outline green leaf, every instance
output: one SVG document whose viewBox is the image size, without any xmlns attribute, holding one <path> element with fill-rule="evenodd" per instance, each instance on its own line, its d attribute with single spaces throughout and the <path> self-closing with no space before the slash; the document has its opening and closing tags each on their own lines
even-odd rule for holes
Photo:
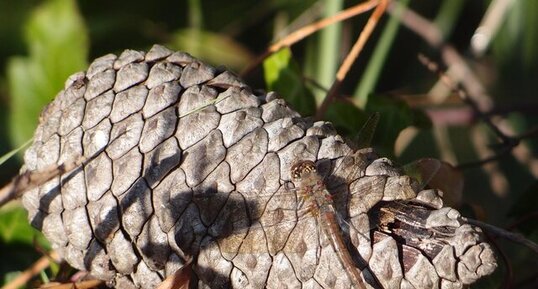
<svg viewBox="0 0 538 289">
<path fill-rule="evenodd" d="M 34 242 L 37 242 L 37 246 L 46 250 L 50 250 L 51 246 L 45 238 L 42 233 L 35 229 L 28 223 L 26 211 L 17 203 L 11 203 L 0 209 L 0 252 L 2 252 L 2 259 L 5 262 L 0 262 L 0 276 L 4 276 L 0 282 L 4 281 L 3 285 L 17 275 L 17 270 L 23 270 L 32 264 L 40 255 L 35 249 L 36 246 Z"/>
<path fill-rule="evenodd" d="M 10 129 L 11 139 L 15 146 L 19 146 L 32 136 L 41 110 L 63 87 L 65 81 L 70 74 L 87 67 L 88 43 L 87 32 L 74 0 L 48 0 L 34 10 L 24 28 L 26 43 L 28 47 L 29 55 L 24 57 L 12 57 L 8 62 L 7 72 L 10 100 Z"/>
<path fill-rule="evenodd" d="M 45 272 L 46 271 L 41 270 L 43 271 L 40 271 L 40 275 L 42 283 L 45 284 L 49 283 L 50 281 L 50 279 Z"/>
<path fill-rule="evenodd" d="M 305 87 L 303 80 L 302 75 L 298 66 L 292 59 L 291 51 L 287 48 L 285 48 L 273 54 L 265 60 L 263 64 L 265 81 L 268 90 L 273 90 L 277 92 L 299 112 L 302 116 L 312 115 L 315 110 L 315 102 L 313 94 Z"/>
<path fill-rule="evenodd" d="M 444 39 L 447 39 L 452 33 L 458 23 L 458 20 L 462 13 L 466 0 L 446 0 L 441 2 L 441 6 L 435 18 L 434 22 L 441 32 Z"/>
<path fill-rule="evenodd" d="M 223 65 L 235 70 L 239 70 L 247 66 L 254 57 L 245 47 L 228 36 L 208 31 L 193 28 L 177 30 L 172 36 L 171 41 L 167 44 L 170 48 L 187 52 L 198 58 L 213 64 Z"/>
<path fill-rule="evenodd" d="M 492 43 L 492 51 L 493 55 L 498 62 L 509 67 L 516 65 L 521 65 L 527 69 L 535 71 L 535 68 L 538 63 L 538 57 L 535 52 L 538 48 L 538 29 L 536 29 L 538 22 L 536 15 L 538 5 L 537 1 L 528 0 L 526 1 L 514 1 L 506 15 Z"/>
<path fill-rule="evenodd" d="M 0 211 L 0 242 L 6 244 L 24 244 L 29 246 L 33 246 L 34 239 L 37 239 L 39 244 L 46 248 L 51 248 L 42 234 L 31 226 L 28 221 L 26 212 L 21 206 L 5 206 Z"/>
</svg>

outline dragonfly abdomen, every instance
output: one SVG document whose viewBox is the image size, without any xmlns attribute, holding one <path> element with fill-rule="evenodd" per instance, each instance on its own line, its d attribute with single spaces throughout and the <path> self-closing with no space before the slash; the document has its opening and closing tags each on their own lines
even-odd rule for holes
<svg viewBox="0 0 538 289">
<path fill-rule="evenodd" d="M 366 288 L 363 281 L 358 269 L 355 264 L 347 247 L 344 242 L 340 227 L 338 225 L 336 214 L 334 211 L 326 211 L 321 213 L 319 217 L 319 221 L 320 226 L 329 240 L 332 247 L 339 259 L 343 268 L 350 279 L 352 284 L 355 288 Z"/>
</svg>

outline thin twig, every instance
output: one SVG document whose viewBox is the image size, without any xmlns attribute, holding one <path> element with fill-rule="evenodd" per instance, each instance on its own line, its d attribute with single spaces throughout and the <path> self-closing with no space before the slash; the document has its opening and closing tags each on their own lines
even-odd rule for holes
<svg viewBox="0 0 538 289">
<path fill-rule="evenodd" d="M 495 154 L 491 156 L 475 161 L 472 161 L 456 165 L 455 167 L 458 169 L 466 169 L 479 167 L 485 164 L 492 162 L 497 161 L 508 155 L 509 155 L 512 150 L 513 147 L 504 147 L 504 148 Z"/>
<path fill-rule="evenodd" d="M 491 97 L 487 93 L 475 74 L 468 66 L 461 55 L 451 46 L 445 43 L 441 31 L 432 23 L 406 7 L 401 7 L 404 12 L 400 14 L 401 23 L 426 41 L 431 46 L 439 50 L 444 63 L 451 70 L 458 70 L 456 81 L 460 82 L 475 106 L 476 113 L 490 111 L 492 107 Z M 466 164 L 462 164 L 457 167 L 461 168 L 465 168 L 482 165 L 487 162 L 496 160 L 508 153 L 518 144 L 520 139 L 507 136 L 500 131 L 494 124 L 491 128 L 501 140 L 503 145 L 511 148 L 499 156 L 493 156 L 483 160 Z M 402 6 L 396 2 L 392 2 L 387 9 L 389 13 L 393 13 Z M 492 121 L 486 113 L 483 118 L 487 123 Z M 531 131 L 529 137 L 533 137 L 535 133 Z"/>
<path fill-rule="evenodd" d="M 479 221 L 478 220 L 461 217 L 461 221 L 480 227 L 494 235 L 511 241 L 522 245 L 530 249 L 538 255 L 538 245 L 532 241 L 526 238 L 522 235 L 517 233 L 513 233 L 501 228 Z"/>
<path fill-rule="evenodd" d="M 7 284 L 0 289 L 16 289 L 27 284 L 29 280 L 38 274 L 49 266 L 51 258 L 58 259 L 59 257 L 57 253 L 53 251 L 49 256 L 43 256 L 37 261 L 29 268 L 23 272 L 13 280 Z"/>
<path fill-rule="evenodd" d="M 536 218 L 538 218 L 538 211 L 534 211 L 524 215 L 506 227 L 506 229 L 510 231 L 513 230 L 518 227 L 522 224 Z"/>
<path fill-rule="evenodd" d="M 104 146 L 89 157 L 81 156 L 75 157 L 71 160 L 69 160 L 59 165 L 53 164 L 36 171 L 26 171 L 13 178 L 12 181 L 0 189 L 0 207 L 1 207 L 8 202 L 21 196 L 25 192 L 31 189 L 42 185 L 56 177 L 66 173 L 68 173 L 80 166 L 94 159 L 108 147 Z M 108 142 L 111 143 L 128 133 L 130 128 L 113 139 Z M 212 103 L 218 103 L 228 96 L 221 98 L 216 98 Z M 179 117 L 181 118 L 197 111 L 191 111 Z"/>
<path fill-rule="evenodd" d="M 379 0 L 371 0 L 359 4 L 342 11 L 332 16 L 323 19 L 299 29 L 273 44 L 261 55 L 256 58 L 252 63 L 243 70 L 240 74 L 242 76 L 248 75 L 252 70 L 263 62 L 263 60 L 273 53 L 285 47 L 289 47 L 310 35 L 322 29 L 327 26 L 350 18 L 370 10 L 378 5 Z"/>
<path fill-rule="evenodd" d="M 514 141 L 510 137 L 506 135 L 493 123 L 489 117 L 482 112 L 478 104 L 457 84 L 453 82 L 451 78 L 446 75 L 439 67 L 436 63 L 432 61 L 423 54 L 419 54 L 418 57 L 419 61 L 431 71 L 437 74 L 442 82 L 457 94 L 465 103 L 469 105 L 478 116 L 504 143 L 509 143 Z"/>
<path fill-rule="evenodd" d="M 509 259 L 502 248 L 499 245 L 495 239 L 490 236 L 491 235 L 486 232 L 484 234 L 486 237 L 488 241 L 497 251 L 506 267 L 506 272 L 504 281 L 500 284 L 499 283 L 499 288 L 503 289 L 504 288 L 511 288 L 511 284 L 513 283 L 513 269 Z"/>
<path fill-rule="evenodd" d="M 321 119 L 328 108 L 328 106 L 337 95 L 340 87 L 344 79 L 347 74 L 368 40 L 382 15 L 385 11 L 388 5 L 389 0 L 382 0 L 371 15 L 352 48 L 344 60 L 338 71 L 337 70 L 336 78 L 319 108 L 316 114 L 316 118 Z"/>
<path fill-rule="evenodd" d="M 460 76 L 457 81 L 461 81 L 465 89 L 478 105 L 481 111 L 489 111 L 491 104 L 490 97 L 487 93 L 477 77 L 464 61 L 463 57 L 459 54 L 455 48 L 450 45 L 445 43 L 441 32 L 436 25 L 413 11 L 394 1 L 387 9 L 389 13 L 396 13 L 397 10 L 402 9 L 400 16 L 401 23 L 426 41 L 431 46 L 439 50 L 443 60 L 447 67 L 457 68 Z"/>
<path fill-rule="evenodd" d="M 55 177 L 68 172 L 79 166 L 88 159 L 84 157 L 80 157 L 73 161 L 58 165 L 53 164 L 39 171 L 27 171 L 13 178 L 10 183 L 0 189 L 0 207 L 11 200 L 19 197 L 24 192 L 41 185 L 49 181 Z"/>
<path fill-rule="evenodd" d="M 538 112 L 538 104 L 533 101 L 526 101 L 528 102 L 506 103 L 502 103 L 502 105 L 494 106 L 490 111 L 484 112 L 488 117 L 501 116 L 507 115 L 507 114 L 516 112 L 524 115 L 528 115 L 535 116 Z"/>
<path fill-rule="evenodd" d="M 45 284 L 42 286 L 38 288 L 40 289 L 87 289 L 96 288 L 104 284 L 105 283 L 101 280 L 94 279 L 92 280 L 88 280 L 76 282 L 71 283 Z"/>
<path fill-rule="evenodd" d="M 512 138 L 519 140 L 520 140 L 532 138 L 537 138 L 538 136 L 538 127 L 536 127 L 531 129 L 530 129 L 520 134 L 521 135 Z"/>
<path fill-rule="evenodd" d="M 511 153 L 512 149 L 520 144 L 521 140 L 538 136 L 538 128 L 534 128 L 519 135 L 514 137 L 504 134 L 492 121 L 487 114 L 483 113 L 476 102 L 458 85 L 439 68 L 438 64 L 428 59 L 425 55 L 419 54 L 418 58 L 421 63 L 431 71 L 437 74 L 440 80 L 448 87 L 452 90 L 467 104 L 471 107 L 474 112 L 497 136 L 501 140 L 500 149 L 495 155 L 479 160 L 458 165 L 457 168 L 462 169 L 480 166 L 493 161 L 496 161 L 505 156 Z"/>
<path fill-rule="evenodd" d="M 317 89 L 325 93 L 326 93 L 329 91 L 326 87 L 321 84 L 315 79 L 303 75 L 302 78 L 303 82 L 307 84 L 311 84 L 315 90 L 316 89 Z"/>
</svg>

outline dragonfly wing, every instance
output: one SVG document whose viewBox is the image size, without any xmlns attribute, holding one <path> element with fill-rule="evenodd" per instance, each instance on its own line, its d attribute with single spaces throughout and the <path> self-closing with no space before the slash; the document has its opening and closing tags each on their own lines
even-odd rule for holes
<svg viewBox="0 0 538 289">
<path fill-rule="evenodd" d="M 320 254 L 320 247 L 330 247 L 329 243 L 321 244 L 320 241 L 320 231 L 315 217 L 310 218 L 303 218 L 298 221 L 295 228 L 292 231 L 286 244 L 283 251 L 289 259 L 294 268 L 299 268 L 297 273 L 298 279 L 304 282 L 313 278 L 319 269 L 318 265 Z"/>
<path fill-rule="evenodd" d="M 354 141 L 358 149 L 371 147 L 371 142 L 375 133 L 375 131 L 379 122 L 380 116 L 380 112 L 375 112 L 371 115 L 370 115 L 364 124 L 361 128 Z"/>
<path fill-rule="evenodd" d="M 233 259 L 240 254 L 267 254 L 274 256 L 283 250 L 292 237 L 290 235 L 299 222 L 303 222 L 308 219 L 315 219 L 310 214 L 310 218 L 304 218 L 298 219 L 295 196 L 291 194 L 276 195 L 269 199 L 259 218 L 253 219 L 249 216 L 248 203 L 255 200 L 249 200 L 237 192 L 232 192 L 215 220 L 208 228 L 208 233 L 218 242 L 224 257 L 229 260 Z"/>
<path fill-rule="evenodd" d="M 417 180 L 417 186 L 416 190 L 419 191 L 425 188 L 434 178 L 438 173 L 441 167 L 441 161 L 433 158 L 422 158 L 411 163 L 403 166 L 402 168 L 405 174 L 414 178 Z"/>
<path fill-rule="evenodd" d="M 437 190 L 441 190 L 435 193 L 442 196 L 442 201 L 448 206 L 458 207 L 461 203 L 464 181 L 462 172 L 450 164 L 436 159 L 426 158 L 424 159 L 420 159 L 408 165 L 404 166 L 406 173 L 413 176 L 419 180 L 420 189 L 427 188 Z"/>
<path fill-rule="evenodd" d="M 375 155 L 371 154 L 365 154 L 358 151 L 354 156 L 358 165 L 355 173 L 351 174 L 348 178 L 350 196 L 349 201 L 349 211 L 351 216 L 355 216 L 363 213 L 367 213 L 372 207 L 382 201 L 415 199 L 418 193 L 423 201 L 430 200 L 433 204 L 440 201 L 433 192 L 429 193 L 422 193 L 420 192 L 424 185 L 424 180 L 427 181 L 438 171 L 438 162 L 431 162 L 432 168 L 429 175 L 421 178 L 422 183 L 415 177 L 403 174 L 404 170 L 394 165 L 391 161 L 386 158 L 378 158 L 372 161 Z"/>
<path fill-rule="evenodd" d="M 198 186 L 193 189 L 195 202 L 200 209 L 202 221 L 209 225 L 208 233 L 216 239 L 228 260 L 241 253 L 258 253 L 267 252 L 273 256 L 283 249 L 297 221 L 298 200 L 295 192 L 284 185 L 280 185 L 278 170 L 273 169 L 279 165 L 278 157 L 274 154 L 267 154 L 265 158 L 258 164 L 235 186 L 235 191 L 228 195 L 222 193 L 234 189 L 229 182 L 221 182 L 225 175 L 230 174 L 228 166 L 223 163 L 218 167 Z M 258 231 L 263 232 L 264 242 L 259 241 L 260 236 Z"/>
<path fill-rule="evenodd" d="M 341 213 L 344 217 L 351 216 L 366 212 L 370 206 L 374 204 L 376 200 L 376 194 L 369 196 L 370 192 L 367 188 L 362 186 L 364 180 L 361 182 L 360 180 L 366 177 L 368 165 L 378 157 L 372 149 L 362 149 L 353 153 L 347 154 L 343 157 L 333 161 L 333 172 L 326 180 L 327 188 L 333 196 L 335 206 L 337 212 Z M 362 202 L 361 208 L 353 206 L 357 203 Z"/>
</svg>

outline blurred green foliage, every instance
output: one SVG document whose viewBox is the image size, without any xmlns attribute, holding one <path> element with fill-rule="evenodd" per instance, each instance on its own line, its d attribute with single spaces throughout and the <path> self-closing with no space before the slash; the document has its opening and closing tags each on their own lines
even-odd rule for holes
<svg viewBox="0 0 538 289">
<path fill-rule="evenodd" d="M 49 248 L 49 245 L 41 234 L 28 224 L 26 217 L 26 212 L 20 207 L 12 205 L 1 209 L 0 220 L 0 240 L 5 244 L 21 244 L 32 245 L 36 241 L 45 249 Z"/>
<path fill-rule="evenodd" d="M 286 99 L 297 111 L 303 115 L 312 115 L 315 111 L 315 103 L 314 96 L 310 90 L 306 88 L 302 80 L 302 74 L 298 65 L 292 57 L 291 49 L 283 49 L 278 52 L 268 57 L 263 64 L 265 82 L 268 90 L 276 91 L 283 95 Z"/>
<path fill-rule="evenodd" d="M 68 76 L 77 70 L 81 70 L 87 66 L 88 37 L 81 16 L 78 11 L 75 0 L 54 0 L 45 2 L 34 10 L 24 26 L 24 36 L 28 51 L 28 57 L 11 57 L 8 62 L 6 73 L 10 98 L 10 104 L 9 119 L 11 140 L 15 146 L 21 145 L 31 137 L 37 123 L 37 117 L 44 106 L 53 99 L 56 94 L 63 88 L 63 84 Z"/>
<path fill-rule="evenodd" d="M 171 48 L 186 51 L 214 65 L 225 65 L 238 72 L 266 49 L 283 31 L 288 33 L 310 22 L 356 4 L 356 1 L 312 0 L 299 1 L 271 0 L 249 1 L 192 0 L 186 1 L 159 0 L 151 2 L 137 0 L 121 1 L 29 0 L 14 1 L 0 0 L 0 135 L 0 155 L 30 139 L 42 107 L 60 91 L 68 75 L 84 68 L 91 59 L 111 52 L 116 54 L 127 48 L 147 50 L 154 43 L 165 44 Z M 461 103 L 423 104 L 423 97 L 437 80 L 437 76 L 428 71 L 415 59 L 419 52 L 434 58 L 439 54 L 408 29 L 399 26 L 396 18 L 384 17 L 340 89 L 343 98 L 331 104 L 325 116 L 347 137 L 354 137 L 373 113 L 380 113 L 376 131 L 367 127 L 368 141 L 385 155 L 397 158 L 398 163 L 408 163 L 422 157 L 452 156 L 456 162 L 465 163 L 480 158 L 473 136 L 476 130 L 488 132 L 485 127 L 470 122 L 432 123 L 430 117 L 464 107 Z M 405 1 L 409 7 L 437 24 L 444 38 L 465 55 L 495 103 L 493 113 L 508 117 L 509 124 L 520 133 L 538 124 L 538 56 L 538 2 L 531 0 L 514 1 L 493 40 L 491 48 L 482 58 L 474 58 L 468 53 L 471 36 L 493 1 L 442 0 L 438 1 Z M 336 70 L 368 19 L 365 14 L 312 35 L 291 48 L 276 53 L 245 80 L 253 87 L 275 90 L 305 115 L 312 115 L 332 82 Z M 498 226 L 504 226 L 536 212 L 535 160 L 537 142 L 531 139 L 524 143 L 529 163 L 510 155 L 500 160 L 497 167 L 499 174 L 493 175 L 482 167 L 465 170 L 464 206 L 480 208 L 484 219 Z M 11 278 L 39 257 L 32 240 L 43 238 L 29 227 L 21 209 L 16 205 L 0 210 L 0 277 Z M 536 258 L 530 259 L 525 248 L 500 241 L 516 271 L 513 283 L 523 288 L 534 288 L 525 278 L 537 273 Z M 411 126 L 418 128 L 417 133 L 403 152 L 395 153 L 394 146 L 402 131 Z M 18 172 L 20 159 L 3 164 L 0 180 L 4 183 Z M 503 276 L 506 267 L 502 266 L 494 276 L 481 281 L 477 288 L 496 288 Z M 524 222 L 522 233 L 537 241 L 538 224 L 531 219 Z M 495 186 L 501 176 L 508 186 L 501 193 Z M 354 106 L 347 96 L 355 96 L 360 106 Z M 444 146 L 439 145 L 439 134 L 446 136 Z M 496 139 L 489 133 L 488 143 L 496 143 Z"/>
<path fill-rule="evenodd" d="M 31 263 L 39 258 L 41 254 L 37 249 L 50 250 L 48 242 L 42 234 L 28 223 L 27 218 L 27 213 L 22 207 L 17 204 L 10 204 L 0 209 L 0 250 L 1 254 L 0 269 L 0 282 L 4 284 L 18 275 L 18 271 L 24 271 Z"/>
</svg>

